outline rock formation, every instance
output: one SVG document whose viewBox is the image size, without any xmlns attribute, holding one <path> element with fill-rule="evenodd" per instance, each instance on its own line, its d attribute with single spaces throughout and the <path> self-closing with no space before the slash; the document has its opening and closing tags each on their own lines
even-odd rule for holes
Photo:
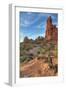
<svg viewBox="0 0 66 90">
<path fill-rule="evenodd" d="M 57 29 L 56 25 L 53 25 L 51 16 L 49 16 L 47 20 L 46 31 L 46 35 L 45 36 L 46 40 L 50 41 L 53 40 L 55 42 L 57 42 L 58 38 L 58 27 Z"/>
</svg>

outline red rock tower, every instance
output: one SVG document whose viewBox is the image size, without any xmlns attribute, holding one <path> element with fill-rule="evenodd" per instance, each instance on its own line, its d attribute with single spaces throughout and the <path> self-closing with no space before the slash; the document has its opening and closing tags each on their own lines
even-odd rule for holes
<svg viewBox="0 0 66 90">
<path fill-rule="evenodd" d="M 45 36 L 46 40 L 50 41 L 51 40 L 55 41 L 56 43 L 58 39 L 58 30 L 56 26 L 52 24 L 52 19 L 50 15 L 47 20 L 46 28 L 46 32 Z"/>
</svg>

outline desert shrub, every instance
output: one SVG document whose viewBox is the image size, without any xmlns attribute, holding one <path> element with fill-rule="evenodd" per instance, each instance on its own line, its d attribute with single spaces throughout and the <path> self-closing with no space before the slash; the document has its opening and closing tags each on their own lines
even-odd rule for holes
<svg viewBox="0 0 66 90">
<path fill-rule="evenodd" d="M 27 58 L 27 56 L 23 55 L 25 56 L 20 56 L 20 62 L 24 62 Z"/>
<path fill-rule="evenodd" d="M 40 54 L 40 51 L 37 51 L 37 54 Z"/>
<path fill-rule="evenodd" d="M 55 57 L 58 58 L 58 48 L 56 46 L 55 51 Z"/>
<path fill-rule="evenodd" d="M 40 54 L 45 54 L 45 49 L 41 47 L 41 49 L 40 47 L 37 52 L 38 56 Z"/>
<path fill-rule="evenodd" d="M 20 56 L 20 61 L 21 63 L 25 61 L 29 61 L 33 59 L 33 56 L 25 55 L 24 56 Z"/>
<path fill-rule="evenodd" d="M 24 75 L 20 70 L 20 78 L 23 77 L 24 77 Z"/>
</svg>

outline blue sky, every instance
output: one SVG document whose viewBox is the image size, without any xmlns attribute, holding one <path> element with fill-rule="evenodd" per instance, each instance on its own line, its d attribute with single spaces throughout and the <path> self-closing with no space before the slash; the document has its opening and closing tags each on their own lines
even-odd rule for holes
<svg viewBox="0 0 66 90">
<path fill-rule="evenodd" d="M 46 24 L 46 23 L 48 16 L 51 16 L 52 18 L 53 25 L 54 23 L 57 27 L 58 25 L 58 15 L 57 14 L 49 13 L 44 13 L 30 12 L 20 12 L 19 16 L 20 14 L 19 19 L 19 31 L 20 35 L 19 33 L 20 41 L 21 42 L 23 42 L 25 36 L 26 38 L 26 35 L 29 39 L 33 39 L 34 40 L 39 36 L 43 36 L 44 37 L 45 36 Z"/>
</svg>

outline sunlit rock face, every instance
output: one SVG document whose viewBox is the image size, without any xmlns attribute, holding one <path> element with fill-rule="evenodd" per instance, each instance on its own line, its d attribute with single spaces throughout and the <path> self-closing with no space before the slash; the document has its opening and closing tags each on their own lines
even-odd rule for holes
<svg viewBox="0 0 66 90">
<path fill-rule="evenodd" d="M 49 40 L 54 40 L 52 41 L 57 42 L 58 38 L 58 27 L 57 29 L 56 25 L 53 25 L 51 16 L 49 16 L 47 20 L 46 28 L 46 32 L 45 36 L 46 40 L 51 41 Z"/>
</svg>

